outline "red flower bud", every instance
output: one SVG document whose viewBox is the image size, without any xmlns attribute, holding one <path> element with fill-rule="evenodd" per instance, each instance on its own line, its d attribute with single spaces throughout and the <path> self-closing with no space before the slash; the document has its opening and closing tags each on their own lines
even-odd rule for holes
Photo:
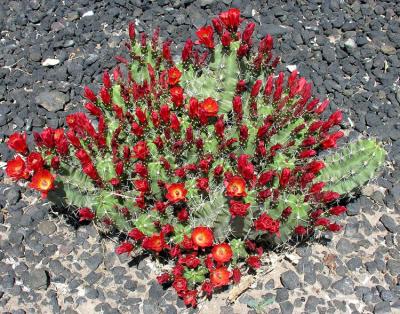
<svg viewBox="0 0 400 314">
<path fill-rule="evenodd" d="M 251 97 L 256 97 L 258 95 L 262 85 L 262 80 L 257 80 L 253 86 L 251 92 Z"/>
<path fill-rule="evenodd" d="M 288 183 L 290 178 L 291 172 L 289 168 L 284 168 L 281 173 L 279 180 L 280 186 L 281 188 L 285 188 L 287 184 Z"/>
<path fill-rule="evenodd" d="M 94 102 L 94 104 L 97 100 L 97 98 L 94 92 L 87 86 L 85 86 L 84 89 L 84 97 L 88 99 L 88 100 Z"/>
<path fill-rule="evenodd" d="M 128 27 L 128 31 L 130 40 L 133 41 L 135 40 L 135 24 L 132 20 L 130 23 L 129 21 Z"/>
<path fill-rule="evenodd" d="M 229 47 L 232 41 L 232 39 L 230 33 L 228 31 L 224 31 L 222 36 L 221 37 L 221 42 L 224 47 Z"/>
<path fill-rule="evenodd" d="M 242 41 L 248 44 L 251 44 L 251 38 L 253 34 L 255 27 L 255 23 L 251 22 L 248 24 L 247 24 L 245 29 L 242 34 Z"/>
</svg>

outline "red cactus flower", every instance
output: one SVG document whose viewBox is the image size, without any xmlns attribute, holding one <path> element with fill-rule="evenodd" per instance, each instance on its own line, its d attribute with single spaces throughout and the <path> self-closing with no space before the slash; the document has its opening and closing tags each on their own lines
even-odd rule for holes
<svg viewBox="0 0 400 314">
<path fill-rule="evenodd" d="M 85 207 L 84 208 L 80 208 L 78 211 L 79 217 L 79 222 L 86 221 L 90 221 L 94 219 L 95 217 L 95 215 L 89 208 Z"/>
<path fill-rule="evenodd" d="M 194 244 L 195 245 L 199 247 L 204 248 L 209 247 L 213 245 L 214 238 L 213 233 L 211 229 L 207 227 L 198 227 L 194 228 L 192 233 L 191 238 Z"/>
<path fill-rule="evenodd" d="M 94 92 L 87 86 L 85 86 L 84 89 L 84 97 L 88 99 L 90 101 L 94 103 L 98 102 L 97 101 L 97 98 Z"/>
<path fill-rule="evenodd" d="M 130 252 L 132 252 L 134 248 L 133 244 L 129 242 L 125 241 L 126 242 L 122 242 L 115 250 L 115 253 L 119 255 L 122 254 L 126 253 L 130 254 Z"/>
<path fill-rule="evenodd" d="M 185 188 L 185 184 L 183 183 L 172 183 L 174 184 L 170 184 L 167 188 L 167 192 L 166 197 L 170 202 L 174 203 L 185 200 L 187 194 L 187 190 Z"/>
<path fill-rule="evenodd" d="M 142 193 L 146 193 L 149 192 L 150 188 L 148 181 L 143 179 L 137 179 L 139 180 L 134 180 L 133 182 L 136 190 Z"/>
<path fill-rule="evenodd" d="M 6 171 L 7 176 L 15 180 L 26 179 L 29 177 L 29 172 L 27 168 L 26 169 L 25 161 L 19 156 L 18 156 L 13 159 L 12 159 L 7 162 Z"/>
<path fill-rule="evenodd" d="M 179 69 L 175 67 L 171 67 L 173 68 L 168 69 L 168 81 L 169 85 L 174 85 L 178 84 L 182 74 L 179 70 Z"/>
<path fill-rule="evenodd" d="M 218 113 L 219 107 L 217 101 L 210 97 L 207 97 L 200 105 L 199 110 L 201 115 L 203 115 L 208 118 L 209 117 L 216 117 Z"/>
<path fill-rule="evenodd" d="M 186 279 L 182 277 L 176 277 L 172 285 L 172 286 L 177 292 L 178 293 L 183 292 L 181 291 L 186 291 L 187 289 L 188 284 Z"/>
<path fill-rule="evenodd" d="M 261 267 L 261 262 L 259 256 L 255 255 L 251 256 L 249 256 L 246 261 L 249 266 L 254 269 L 257 269 Z"/>
<path fill-rule="evenodd" d="M 220 287 L 225 286 L 229 284 L 231 274 L 226 267 L 220 267 L 215 269 L 210 272 L 210 280 L 214 287 Z"/>
<path fill-rule="evenodd" d="M 336 232 L 340 231 L 342 228 L 341 226 L 335 223 L 332 223 L 328 225 L 327 228 L 329 231 Z"/>
<path fill-rule="evenodd" d="M 183 88 L 179 86 L 175 86 L 170 89 L 171 100 L 174 104 L 177 107 L 181 107 L 183 103 L 184 96 L 183 95 Z"/>
<path fill-rule="evenodd" d="M 184 256 L 182 256 L 178 259 L 178 263 L 182 265 L 186 265 L 188 268 L 192 268 L 193 269 L 198 267 L 201 263 L 200 259 L 197 257 L 195 253 L 191 253 L 193 254 L 188 254 Z"/>
<path fill-rule="evenodd" d="M 212 283 L 208 280 L 207 280 L 205 281 L 204 281 L 201 287 L 201 290 L 209 297 L 211 296 L 213 292 L 213 288 L 214 288 Z"/>
<path fill-rule="evenodd" d="M 307 234 L 307 229 L 303 226 L 299 226 L 301 225 L 297 226 L 296 226 L 294 230 L 294 232 L 298 235 L 302 236 Z"/>
<path fill-rule="evenodd" d="M 135 40 L 135 22 L 131 21 L 130 23 L 129 21 L 128 28 L 128 32 L 130 40 L 133 41 Z"/>
<path fill-rule="evenodd" d="M 329 213 L 332 215 L 338 216 L 347 211 L 347 208 L 343 206 L 336 206 L 334 207 L 333 207 L 329 209 Z"/>
<path fill-rule="evenodd" d="M 186 306 L 192 306 L 194 309 L 197 305 L 197 297 L 198 291 L 196 290 L 187 290 L 183 296 L 183 300 Z"/>
<path fill-rule="evenodd" d="M 229 210 L 233 218 L 237 216 L 244 217 L 246 217 L 248 209 L 249 208 L 251 204 L 247 203 L 248 204 L 245 204 L 239 201 L 231 200 L 230 201 L 230 205 Z"/>
<path fill-rule="evenodd" d="M 226 31 L 224 31 L 221 37 L 221 42 L 224 47 L 229 47 L 232 41 L 232 38 L 230 33 Z"/>
<path fill-rule="evenodd" d="M 146 236 L 137 228 L 133 228 L 128 234 L 128 236 L 136 241 L 138 241 L 144 238 Z"/>
<path fill-rule="evenodd" d="M 198 178 L 196 183 L 196 187 L 201 190 L 206 192 L 209 191 L 209 179 L 207 178 Z"/>
<path fill-rule="evenodd" d="M 48 192 L 54 188 L 54 177 L 51 173 L 51 172 L 45 169 L 41 169 L 34 174 L 30 183 L 29 186 L 30 187 L 42 193 L 42 197 L 44 198 L 46 197 Z"/>
<path fill-rule="evenodd" d="M 136 143 L 134 147 L 133 146 L 134 157 L 141 160 L 146 160 L 150 153 L 146 142 L 144 141 L 140 141 Z"/>
<path fill-rule="evenodd" d="M 212 256 L 216 262 L 221 263 L 225 263 L 230 261 L 233 255 L 233 252 L 230 245 L 227 243 L 222 243 L 214 246 L 211 252 L 212 254 Z"/>
<path fill-rule="evenodd" d="M 242 20 L 240 17 L 240 10 L 236 8 L 232 8 L 227 11 L 223 12 L 219 15 L 220 21 L 224 24 L 227 29 L 233 32 L 236 32 Z"/>
<path fill-rule="evenodd" d="M 180 222 L 183 222 L 188 221 L 189 217 L 189 214 L 186 208 L 181 209 L 177 214 L 177 217 Z"/>
<path fill-rule="evenodd" d="M 230 197 L 243 197 L 247 196 L 246 189 L 245 191 L 246 185 L 246 184 L 245 180 L 241 177 L 237 176 L 234 176 L 224 182 L 225 183 L 226 191 L 226 195 Z"/>
<path fill-rule="evenodd" d="M 169 282 L 171 279 L 170 275 L 168 273 L 164 273 L 156 277 L 157 280 L 160 285 L 162 285 Z"/>
<path fill-rule="evenodd" d="M 214 32 L 212 27 L 210 26 L 205 26 L 200 28 L 196 31 L 196 35 L 197 35 L 199 39 L 196 43 L 199 43 L 205 45 L 207 48 L 212 49 L 214 48 L 213 33 Z"/>
<path fill-rule="evenodd" d="M 272 234 L 278 234 L 279 232 L 280 223 L 279 220 L 275 220 L 273 219 L 265 213 L 262 213 L 256 220 L 254 223 L 255 229 L 261 231 L 267 231 Z"/>
<path fill-rule="evenodd" d="M 288 168 L 284 168 L 281 173 L 279 180 L 279 181 L 281 188 L 285 188 L 289 181 L 291 173 L 291 170 Z"/>
<path fill-rule="evenodd" d="M 164 241 L 164 236 L 161 232 L 160 234 L 153 234 L 152 236 L 144 238 L 142 243 L 142 247 L 147 250 L 150 250 L 156 252 L 161 252 L 166 246 L 165 239 Z"/>
<path fill-rule="evenodd" d="M 238 283 L 240 282 L 241 278 L 241 273 L 240 269 L 236 267 L 232 271 L 232 276 L 233 282 L 237 284 Z"/>
<path fill-rule="evenodd" d="M 7 144 L 9 148 L 17 152 L 18 153 L 24 154 L 27 152 L 27 148 L 26 137 L 27 139 L 26 133 L 17 133 L 17 132 L 10 135 L 10 137 L 8 139 Z"/>
</svg>

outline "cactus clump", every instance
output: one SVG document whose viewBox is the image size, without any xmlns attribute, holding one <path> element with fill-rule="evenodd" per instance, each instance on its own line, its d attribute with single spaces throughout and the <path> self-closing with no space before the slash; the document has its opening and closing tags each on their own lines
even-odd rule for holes
<svg viewBox="0 0 400 314">
<path fill-rule="evenodd" d="M 173 62 L 169 41 L 160 43 L 157 29 L 149 41 L 144 33 L 137 39 L 134 24 L 129 25 L 129 41 L 126 45 L 130 54 L 130 61 L 118 56 L 121 63 L 113 72 L 113 80 L 107 71 L 103 76 L 103 85 L 97 95 L 85 86 L 86 108 L 91 116 L 80 112 L 66 116 L 67 130 L 46 128 L 35 136 L 37 151 L 28 152 L 25 134 L 14 133 L 7 143 L 18 155 L 7 164 L 7 174 L 15 180 L 31 180 L 29 185 L 60 206 L 68 206 L 83 220 L 94 220 L 115 227 L 127 237 L 116 249 L 117 254 L 145 251 L 151 252 L 156 257 L 169 257 L 174 263 L 172 270 L 161 274 L 157 280 L 162 284 L 171 284 L 188 306 L 195 306 L 199 295 L 209 296 L 223 286 L 238 283 L 242 273 L 259 267 L 264 243 L 277 244 L 310 236 L 318 230 L 340 231 L 336 217 L 347 210 L 337 200 L 372 178 L 385 159 L 385 151 L 374 140 L 360 140 L 334 152 L 339 140 L 345 134 L 339 129 L 343 114 L 338 110 L 324 120 L 321 115 L 330 102 L 312 98 L 310 83 L 295 70 L 288 76 L 274 71 L 280 59 L 272 54 L 273 40 L 268 34 L 255 48 L 252 40 L 255 24 L 250 22 L 244 25 L 238 9 L 230 9 L 212 20 L 212 25 L 197 29 L 197 41 L 187 40 L 179 62 Z M 320 151 L 333 150 L 330 154 L 320 157 Z M 127 76 L 123 77 L 121 67 L 127 67 Z"/>
</svg>

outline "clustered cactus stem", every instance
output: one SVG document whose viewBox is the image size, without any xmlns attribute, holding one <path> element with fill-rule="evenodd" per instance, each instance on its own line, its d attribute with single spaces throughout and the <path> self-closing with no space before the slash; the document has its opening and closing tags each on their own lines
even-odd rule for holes
<svg viewBox="0 0 400 314">
<path fill-rule="evenodd" d="M 116 249 L 117 255 L 142 250 L 171 259 L 175 263 L 172 270 L 161 274 L 157 280 L 162 284 L 171 284 L 187 306 L 196 306 L 197 298 L 202 294 L 208 297 L 223 286 L 239 283 L 242 273 L 260 267 L 264 241 L 277 244 L 312 235 L 317 229 L 337 231 L 341 228 L 335 217 L 346 211 L 345 207 L 338 204 L 338 200 L 370 179 L 385 160 L 385 151 L 373 140 L 362 140 L 321 158 L 320 151 L 334 150 L 344 134 L 340 129 L 343 114 L 338 110 L 325 119 L 320 117 L 330 102 L 312 97 L 311 84 L 295 70 L 289 75 L 274 72 L 280 58 L 272 54 L 273 40 L 269 34 L 255 48 L 252 37 L 256 25 L 251 22 L 244 25 L 238 9 L 230 9 L 212 20 L 212 25 L 198 28 L 196 41 L 186 40 L 179 63 L 173 61 L 169 41 L 160 43 L 158 29 L 149 41 L 144 33 L 137 39 L 134 24 L 129 24 L 129 40 L 126 44 L 131 58 L 116 57 L 121 64 L 111 74 L 104 72 L 103 84 L 97 96 L 88 86 L 84 88 L 85 106 L 90 115 L 80 112 L 66 116 L 67 130 L 47 128 L 34 135 L 37 151 L 27 152 L 26 134 L 16 133 L 10 136 L 8 144 L 18 155 L 8 162 L 6 173 L 12 178 L 30 180 L 29 185 L 60 206 L 70 206 L 79 215 L 80 221 L 95 219 L 124 233 L 127 237 Z M 123 76 L 122 66 L 127 68 L 127 77 Z"/>
</svg>

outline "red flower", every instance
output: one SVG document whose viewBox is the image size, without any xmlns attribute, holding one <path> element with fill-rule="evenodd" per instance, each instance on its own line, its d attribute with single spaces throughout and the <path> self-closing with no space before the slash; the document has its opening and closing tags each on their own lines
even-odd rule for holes
<svg viewBox="0 0 400 314">
<path fill-rule="evenodd" d="M 174 85 L 178 84 L 182 74 L 179 70 L 178 68 L 174 67 L 168 69 L 168 81 L 169 85 Z"/>
<path fill-rule="evenodd" d="M 211 271 L 210 276 L 210 280 L 214 287 L 221 287 L 229 284 L 231 274 L 226 267 L 220 267 L 213 270 Z"/>
<path fill-rule="evenodd" d="M 203 282 L 201 289 L 203 291 L 207 294 L 206 295 L 210 297 L 212 295 L 213 291 L 213 286 L 209 280 L 207 280 Z"/>
<path fill-rule="evenodd" d="M 138 141 L 133 148 L 134 156 L 135 158 L 139 159 L 144 160 L 148 157 L 150 153 L 146 142 L 144 141 Z"/>
<path fill-rule="evenodd" d="M 129 254 L 134 248 L 133 244 L 129 242 L 125 241 L 126 242 L 122 242 L 115 250 L 115 253 L 119 255 L 122 254 L 127 253 Z"/>
<path fill-rule="evenodd" d="M 290 178 L 291 172 L 289 168 L 284 168 L 281 173 L 281 175 L 279 179 L 279 181 L 281 188 L 285 188 L 288 183 Z"/>
<path fill-rule="evenodd" d="M 183 275 L 184 271 L 184 267 L 181 265 L 178 264 L 174 266 L 172 270 L 172 273 L 175 278 L 181 277 Z"/>
<path fill-rule="evenodd" d="M 330 223 L 329 219 L 327 218 L 321 217 L 323 218 L 319 218 L 314 222 L 315 226 L 322 226 L 327 227 Z"/>
<path fill-rule="evenodd" d="M 332 223 L 328 225 L 327 228 L 328 230 L 333 232 L 337 232 L 341 230 L 341 226 L 335 223 Z"/>
<path fill-rule="evenodd" d="M 322 200 L 324 203 L 328 203 L 332 202 L 340 197 L 340 194 L 336 192 L 331 191 L 327 191 L 327 192 L 322 193 Z"/>
<path fill-rule="evenodd" d="M 29 177 L 29 173 L 27 169 L 26 168 L 25 161 L 19 156 L 18 156 L 13 159 L 12 159 L 7 162 L 6 173 L 9 177 L 15 180 L 23 179 L 27 179 Z"/>
<path fill-rule="evenodd" d="M 164 235 L 162 233 L 158 234 L 154 234 L 150 237 L 145 237 L 142 243 L 142 247 L 147 250 L 155 251 L 156 252 L 160 252 L 165 248 L 166 244 L 164 239 Z"/>
<path fill-rule="evenodd" d="M 249 208 L 251 204 L 247 203 L 245 204 L 239 201 L 231 200 L 230 201 L 230 206 L 229 210 L 233 218 L 237 216 L 244 217 L 246 217 L 248 208 Z"/>
<path fill-rule="evenodd" d="M 181 53 L 182 61 L 184 62 L 188 60 L 192 53 L 193 43 L 191 39 L 189 37 L 185 43 L 184 48 L 182 50 L 182 55 Z"/>
<path fill-rule="evenodd" d="M 170 120 L 170 109 L 167 104 L 164 104 L 160 106 L 160 111 L 159 111 L 161 119 L 164 123 L 168 123 Z"/>
<path fill-rule="evenodd" d="M 329 213 L 332 215 L 338 216 L 347 211 L 347 208 L 343 206 L 337 206 L 330 208 Z"/>
<path fill-rule="evenodd" d="M 255 97 L 259 94 L 262 84 L 262 80 L 257 80 L 254 84 L 251 91 L 251 97 Z"/>
<path fill-rule="evenodd" d="M 201 103 L 199 108 L 200 112 L 200 115 L 202 115 L 205 117 L 216 117 L 218 113 L 219 108 L 218 104 L 213 98 L 209 97 L 208 97 Z"/>
<path fill-rule="evenodd" d="M 278 234 L 279 232 L 279 228 L 280 224 L 279 220 L 275 220 L 273 219 L 265 213 L 262 213 L 257 219 L 254 223 L 255 229 L 261 231 L 267 231 L 272 234 Z"/>
<path fill-rule="evenodd" d="M 213 245 L 214 238 L 213 233 L 211 229 L 207 227 L 198 227 L 194 228 L 192 233 L 191 238 L 194 244 L 195 245 L 199 247 L 204 248 L 209 247 Z"/>
<path fill-rule="evenodd" d="M 88 100 L 94 102 L 92 103 L 96 103 L 97 99 L 97 98 L 94 92 L 87 86 L 85 86 L 84 89 L 84 97 L 88 99 Z"/>
<path fill-rule="evenodd" d="M 130 23 L 129 21 L 128 28 L 128 32 L 130 40 L 133 41 L 135 40 L 135 22 L 131 21 Z"/>
<path fill-rule="evenodd" d="M 27 152 L 26 133 L 20 134 L 22 133 L 13 133 L 8 139 L 7 144 L 9 148 L 17 152 L 18 153 L 24 154 Z"/>
<path fill-rule="evenodd" d="M 183 297 L 183 300 L 186 306 L 192 306 L 193 308 L 197 306 L 197 290 L 187 290 Z"/>
<path fill-rule="evenodd" d="M 94 219 L 95 217 L 95 213 L 92 212 L 89 208 L 85 207 L 84 208 L 80 208 L 78 211 L 79 215 L 79 222 L 86 221 L 90 221 Z"/>
<path fill-rule="evenodd" d="M 41 169 L 33 175 L 32 180 L 28 187 L 30 187 L 42 193 L 42 197 L 44 198 L 46 197 L 48 192 L 54 188 L 54 178 L 50 171 L 43 169 Z"/>
<path fill-rule="evenodd" d="M 204 191 L 208 191 L 209 189 L 209 179 L 207 178 L 198 178 L 197 180 L 196 187 L 201 190 Z"/>
<path fill-rule="evenodd" d="M 274 177 L 275 176 L 275 172 L 274 170 L 271 170 L 261 173 L 258 179 L 258 185 L 260 186 L 264 186 L 270 182 Z"/>
<path fill-rule="evenodd" d="M 137 228 L 133 228 L 128 234 L 128 236 L 135 240 L 136 241 L 138 241 L 144 238 L 146 236 Z"/>
<path fill-rule="evenodd" d="M 170 281 L 171 279 L 169 274 L 168 273 L 164 273 L 156 277 L 157 280 L 160 285 L 162 285 Z"/>
<path fill-rule="evenodd" d="M 103 103 L 107 105 L 110 105 L 111 103 L 111 97 L 106 87 L 102 87 L 100 90 L 100 97 Z"/>
<path fill-rule="evenodd" d="M 180 222 L 184 222 L 188 220 L 189 219 L 189 215 L 188 211 L 184 208 L 182 209 L 178 212 L 177 217 Z"/>
<path fill-rule="evenodd" d="M 185 278 L 181 277 L 176 277 L 172 285 L 173 287 L 177 292 L 179 295 L 179 293 L 187 290 L 187 280 Z"/>
<path fill-rule="evenodd" d="M 181 107 L 183 103 L 183 88 L 179 86 L 175 86 L 170 89 L 170 92 L 171 100 L 175 105 L 177 107 Z"/>
<path fill-rule="evenodd" d="M 246 184 L 245 180 L 241 177 L 237 176 L 233 176 L 224 182 L 225 184 L 226 190 L 226 194 L 230 197 L 245 197 L 247 194 L 245 190 L 246 186 Z"/>
<path fill-rule="evenodd" d="M 241 273 L 240 269 L 236 267 L 237 268 L 234 268 L 232 272 L 232 276 L 233 282 L 237 284 L 238 283 L 240 282 L 241 278 Z"/>
<path fill-rule="evenodd" d="M 172 183 L 174 184 L 170 184 L 167 188 L 167 192 L 166 197 L 170 202 L 174 203 L 185 200 L 186 194 L 187 196 L 187 191 L 185 188 L 185 187 L 184 183 Z"/>
<path fill-rule="evenodd" d="M 178 263 L 184 265 L 185 265 L 189 268 L 193 268 L 193 269 L 200 265 L 201 262 L 199 258 L 194 254 L 189 254 L 185 256 L 181 256 L 178 260 Z"/>
<path fill-rule="evenodd" d="M 297 226 L 296 226 L 294 230 L 294 232 L 298 235 L 302 236 L 307 234 L 307 229 L 303 226 L 299 226 L 301 225 Z"/>
<path fill-rule="evenodd" d="M 254 269 L 257 269 L 261 267 L 261 262 L 259 256 L 255 255 L 251 256 L 249 256 L 246 261 L 249 266 Z"/>
<path fill-rule="evenodd" d="M 236 32 L 240 24 L 242 19 L 240 17 L 240 10 L 236 8 L 232 8 L 227 11 L 223 12 L 219 15 L 220 21 L 224 24 L 226 28 L 233 32 Z"/>
<path fill-rule="evenodd" d="M 213 33 L 213 28 L 210 26 L 205 26 L 203 27 L 202 27 L 196 31 L 196 35 L 197 35 L 199 39 L 196 43 L 200 43 L 204 45 L 208 48 L 212 49 L 214 48 Z"/>
<path fill-rule="evenodd" d="M 288 218 L 292 212 L 292 208 L 290 207 L 286 207 L 282 212 L 281 216 L 284 218 Z"/>
<path fill-rule="evenodd" d="M 232 39 L 230 33 L 226 31 L 224 31 L 221 37 L 221 42 L 224 47 L 229 47 L 232 41 Z"/>
<path fill-rule="evenodd" d="M 143 179 L 137 179 L 139 180 L 134 180 L 134 183 L 133 181 L 136 190 L 143 193 L 147 193 L 150 189 L 148 181 Z"/>
<path fill-rule="evenodd" d="M 241 155 L 238 159 L 238 168 L 239 172 L 245 180 L 249 180 L 253 179 L 254 175 L 254 165 L 248 160 L 250 156 L 248 155 Z"/>
<path fill-rule="evenodd" d="M 229 262 L 231 260 L 233 253 L 233 252 L 229 244 L 225 243 L 221 243 L 214 246 L 211 252 L 212 254 L 212 256 L 216 262 L 221 263 Z"/>
<path fill-rule="evenodd" d="M 51 163 L 51 167 L 55 170 L 57 170 L 59 168 L 60 164 L 60 158 L 58 156 L 54 156 L 51 160 L 50 165 Z"/>
</svg>

